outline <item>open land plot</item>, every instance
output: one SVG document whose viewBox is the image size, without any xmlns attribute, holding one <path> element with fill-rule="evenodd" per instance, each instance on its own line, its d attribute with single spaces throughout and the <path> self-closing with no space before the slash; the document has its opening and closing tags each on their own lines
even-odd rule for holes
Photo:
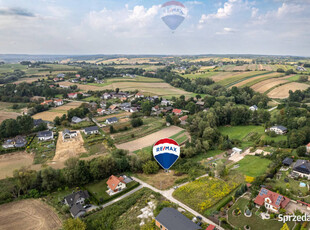
<svg viewBox="0 0 310 230">
<path fill-rule="evenodd" d="M 180 75 L 181 77 L 186 78 L 192 79 L 199 78 L 213 78 L 211 77 L 218 74 L 218 72 L 198 72 L 200 73 L 188 74 Z"/>
<path fill-rule="evenodd" d="M 264 127 L 262 126 L 256 126 L 251 125 L 247 126 L 231 126 L 219 127 L 219 131 L 224 135 L 228 135 L 230 139 L 237 139 L 242 140 L 248 136 L 250 134 L 248 133 L 253 133 L 255 132 L 261 134 L 265 133 L 264 132 Z"/>
<path fill-rule="evenodd" d="M 78 133 L 77 137 L 69 139 L 68 140 L 64 142 L 62 138 L 62 132 L 59 132 L 59 135 L 56 147 L 55 157 L 54 155 L 53 161 L 61 161 L 63 162 L 72 157 L 78 157 L 81 153 L 85 153 L 86 151 L 86 149 L 84 147 L 84 141 L 79 131 L 76 132 Z"/>
<path fill-rule="evenodd" d="M 103 121 L 104 121 L 109 118 L 114 117 L 121 118 L 125 118 L 129 117 L 132 113 L 128 112 L 120 112 L 122 113 L 113 114 L 105 116 L 95 117 L 96 120 L 100 122 Z"/>
<path fill-rule="evenodd" d="M 167 83 L 159 83 L 129 82 L 119 82 L 117 83 L 113 83 L 109 85 L 102 87 L 101 90 L 106 89 L 110 89 L 114 90 L 118 88 L 123 91 L 133 91 L 138 90 L 143 93 L 151 95 L 155 95 L 167 97 L 178 96 L 182 95 L 187 96 L 191 96 L 191 93 L 187 92 L 182 89 L 176 88 Z"/>
<path fill-rule="evenodd" d="M 139 149 L 141 149 L 152 145 L 158 140 L 167 137 L 169 137 L 183 130 L 182 128 L 175 126 L 170 126 L 159 131 L 144 137 L 140 138 L 136 140 L 132 141 L 117 145 L 115 146 L 119 149 L 123 149 L 133 152 Z"/>
<path fill-rule="evenodd" d="M 12 153 L 0 155 L 0 179 L 4 179 L 4 178 L 13 176 L 13 174 L 14 170 L 19 169 L 22 167 L 26 167 L 30 166 L 33 162 L 34 157 L 31 155 L 25 152 L 15 152 L 13 153 Z M 1 227 L 1 223 L 0 225 Z"/>
<path fill-rule="evenodd" d="M 221 179 L 208 177 L 203 177 L 197 180 L 196 180 L 178 188 L 173 192 L 173 196 L 177 199 L 186 204 L 190 207 L 199 212 L 203 213 L 209 208 L 210 208 L 233 191 L 239 184 L 233 181 L 234 180 L 225 181 Z"/>
<path fill-rule="evenodd" d="M 107 79 L 107 83 L 122 82 L 158 82 L 156 83 L 161 82 L 165 82 L 162 79 L 154 78 L 145 77 L 141 76 L 136 76 L 135 78 L 127 77 L 117 78 L 113 78 Z"/>
<path fill-rule="evenodd" d="M 229 209 L 228 214 L 228 221 L 237 229 L 243 229 L 245 225 L 249 225 L 252 230 L 262 230 L 260 229 L 276 230 L 280 229 L 283 225 L 283 223 L 277 220 L 266 220 L 260 219 L 262 218 L 254 213 L 258 210 L 255 207 L 252 211 L 252 215 L 253 216 L 249 217 L 244 216 L 244 213 L 250 201 L 248 199 L 244 198 L 239 198 L 235 204 Z M 233 215 L 233 211 L 237 208 L 238 208 L 240 209 L 242 213 L 238 216 Z M 287 222 L 289 229 L 293 229 L 294 223 L 292 222 Z"/>
<path fill-rule="evenodd" d="M 73 83 L 69 82 L 65 81 L 67 82 L 60 82 L 59 85 L 65 86 L 69 86 L 76 85 L 80 90 L 85 91 L 89 91 L 89 90 L 93 91 L 97 91 L 104 90 L 104 88 L 99 86 L 92 85 L 86 84 L 85 85 L 83 84 Z"/>
<path fill-rule="evenodd" d="M 1 205 L 0 219 L 0 223 L 1 229 L 6 230 L 17 230 L 21 229 L 26 230 L 56 230 L 61 229 L 62 225 L 61 221 L 55 212 L 46 204 L 38 200 L 24 200 Z"/>
<path fill-rule="evenodd" d="M 235 72 L 215 72 L 214 71 L 215 75 L 211 77 L 213 81 L 218 82 L 228 78 L 230 78 L 234 76 L 241 75 L 239 74 L 243 74 L 245 73 Z"/>
<path fill-rule="evenodd" d="M 245 80 L 238 83 L 232 86 L 240 87 L 243 86 L 250 86 L 255 84 L 261 81 L 266 80 L 272 78 L 279 77 L 283 76 L 283 74 L 275 73 L 270 73 L 272 74 L 262 75 L 248 79 Z"/>
<path fill-rule="evenodd" d="M 301 83 L 295 82 L 291 82 L 293 83 L 286 84 L 278 87 L 274 89 L 270 92 L 267 95 L 271 98 L 278 98 L 283 99 L 288 97 L 289 96 L 289 92 L 290 90 L 294 92 L 294 91 L 299 90 L 305 90 L 310 87 L 309 85 Z"/>
<path fill-rule="evenodd" d="M 289 78 L 289 76 L 285 76 L 285 77 L 278 78 L 274 78 L 262 81 L 258 83 L 251 86 L 252 89 L 258 92 L 263 93 L 272 88 L 280 84 L 286 83 L 287 82 L 287 78 Z"/>
<path fill-rule="evenodd" d="M 15 119 L 20 115 L 22 114 L 14 112 L 9 112 L 1 111 L 0 114 L 0 122 L 1 122 L 7 119 L 12 119 L 10 118 Z"/>
<path fill-rule="evenodd" d="M 265 173 L 271 161 L 267 159 L 258 157 L 259 156 L 253 156 L 247 155 L 241 160 L 237 163 L 240 166 L 234 170 L 236 170 L 240 172 L 244 175 L 247 176 L 256 177 L 260 176 Z"/>
<path fill-rule="evenodd" d="M 180 175 L 176 175 L 174 174 L 174 170 L 169 170 L 169 172 L 165 172 L 164 170 L 160 170 L 158 173 L 154 174 L 146 174 L 138 173 L 140 174 L 135 174 L 136 177 L 157 188 L 163 190 L 168 189 L 175 185 L 177 180 L 181 180 L 186 178 L 187 176 L 186 174 Z"/>
<path fill-rule="evenodd" d="M 73 109 L 78 107 L 83 103 L 79 102 L 71 102 L 62 106 L 54 108 L 50 110 L 39 113 L 36 114 L 32 116 L 34 120 L 35 119 L 41 119 L 47 121 L 53 121 L 57 116 L 60 117 L 64 114 L 67 114 L 67 111 L 71 109 Z"/>
<path fill-rule="evenodd" d="M 24 82 L 29 83 L 35 82 L 36 81 L 40 79 L 40 80 L 45 79 L 47 79 L 47 77 L 32 77 L 30 78 L 21 78 L 17 81 L 14 82 L 14 84 L 19 84 Z"/>
</svg>

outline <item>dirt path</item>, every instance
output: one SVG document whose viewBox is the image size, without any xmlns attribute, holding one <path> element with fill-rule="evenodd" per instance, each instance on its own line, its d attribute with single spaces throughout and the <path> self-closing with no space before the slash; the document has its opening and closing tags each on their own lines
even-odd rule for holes
<svg viewBox="0 0 310 230">
<path fill-rule="evenodd" d="M 55 212 L 48 205 L 38 200 L 31 199 L 33 200 L 24 200 L 10 203 L 6 204 L 0 206 L 1 210 L 0 215 L 0 229 L 5 230 L 21 230 L 19 229 L 28 230 L 56 230 L 60 229 L 62 225 L 61 221 Z"/>
<path fill-rule="evenodd" d="M 154 143 L 160 139 L 172 136 L 183 130 L 182 128 L 175 126 L 170 126 L 152 134 L 146 136 L 133 141 L 132 141 L 117 145 L 115 146 L 119 149 L 125 149 L 131 152 L 153 145 Z"/>
</svg>

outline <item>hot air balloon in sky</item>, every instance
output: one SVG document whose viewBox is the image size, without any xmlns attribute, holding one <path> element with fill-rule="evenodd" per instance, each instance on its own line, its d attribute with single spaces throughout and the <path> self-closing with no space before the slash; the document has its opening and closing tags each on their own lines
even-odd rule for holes
<svg viewBox="0 0 310 230">
<path fill-rule="evenodd" d="M 165 138 L 156 142 L 153 147 L 153 155 L 156 160 L 161 166 L 163 169 L 167 170 L 174 164 L 179 157 L 180 155 L 180 147 L 177 142 L 172 139 L 166 138 Z"/>
<path fill-rule="evenodd" d="M 184 20 L 186 16 L 187 12 L 186 8 L 185 7 L 182 3 L 175 1 L 169 1 L 162 5 L 161 10 L 162 8 L 161 18 L 168 27 L 173 31 L 177 29 L 181 24 Z"/>
</svg>

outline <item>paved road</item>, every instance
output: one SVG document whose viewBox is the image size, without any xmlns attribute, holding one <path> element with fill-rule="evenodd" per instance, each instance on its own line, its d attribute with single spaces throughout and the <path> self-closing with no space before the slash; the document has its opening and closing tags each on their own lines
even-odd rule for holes
<svg viewBox="0 0 310 230">
<path fill-rule="evenodd" d="M 161 194 L 163 196 L 174 203 L 178 204 L 181 207 L 196 216 L 201 216 L 203 221 L 209 224 L 211 224 L 217 227 L 218 229 L 223 230 L 225 230 L 224 229 L 202 215 L 189 207 L 176 199 L 172 196 L 172 194 L 174 191 L 174 189 L 173 188 L 168 190 L 160 190 L 154 187 L 135 177 L 131 177 L 136 181 L 139 182 L 142 186 L 150 189 Z M 189 182 L 187 182 L 183 184 L 179 186 L 179 187 L 183 186 Z M 208 175 L 204 175 L 199 178 L 206 176 Z"/>
<path fill-rule="evenodd" d="M 113 204 L 116 203 L 116 202 L 121 200 L 130 195 L 131 195 L 139 190 L 143 188 L 143 185 L 141 185 L 136 188 L 121 196 L 105 204 L 101 205 L 102 207 L 103 208 L 104 208 Z"/>
</svg>

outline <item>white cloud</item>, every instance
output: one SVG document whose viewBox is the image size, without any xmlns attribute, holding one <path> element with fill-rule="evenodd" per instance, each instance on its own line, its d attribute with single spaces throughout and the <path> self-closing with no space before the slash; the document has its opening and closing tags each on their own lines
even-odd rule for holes
<svg viewBox="0 0 310 230">
<path fill-rule="evenodd" d="M 254 7 L 251 9 L 251 17 L 253 18 L 257 16 L 259 11 L 259 9 Z"/>
<path fill-rule="evenodd" d="M 303 7 L 300 5 L 295 4 L 291 4 L 283 3 L 281 7 L 279 7 L 277 11 L 277 15 L 278 17 L 282 17 L 288 14 L 292 14 L 297 13 L 303 11 Z"/>
<path fill-rule="evenodd" d="M 215 33 L 218 35 L 222 35 L 231 34 L 236 32 L 239 30 L 232 28 L 226 27 L 221 31 Z"/>
</svg>

